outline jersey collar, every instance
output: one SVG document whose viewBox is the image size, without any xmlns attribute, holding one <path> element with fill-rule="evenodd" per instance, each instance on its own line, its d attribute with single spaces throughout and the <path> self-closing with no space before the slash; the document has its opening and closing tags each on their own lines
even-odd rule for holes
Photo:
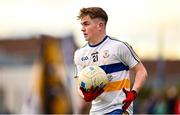
<svg viewBox="0 0 180 115">
<path fill-rule="evenodd" d="M 101 42 L 95 45 L 90 45 L 89 43 L 87 44 L 91 47 L 95 47 L 103 43 L 108 37 L 108 35 L 106 35 Z"/>
</svg>

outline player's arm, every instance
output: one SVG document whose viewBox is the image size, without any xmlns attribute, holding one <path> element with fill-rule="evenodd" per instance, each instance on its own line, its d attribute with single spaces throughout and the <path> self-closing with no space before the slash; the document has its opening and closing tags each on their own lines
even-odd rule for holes
<svg viewBox="0 0 180 115">
<path fill-rule="evenodd" d="M 76 50 L 75 54 L 74 52 L 74 78 L 76 83 L 78 94 L 82 97 L 84 97 L 79 87 L 81 86 L 79 86 L 78 75 L 83 68 L 82 63 L 81 63 L 79 55 L 80 55 L 79 50 Z"/>
<path fill-rule="evenodd" d="M 135 80 L 133 85 L 132 90 L 136 91 L 136 93 L 140 93 L 139 92 L 145 81 L 147 77 L 147 72 L 145 68 L 137 55 L 133 49 L 128 43 L 124 43 L 124 44 L 120 46 L 118 50 L 119 56 L 123 61 L 124 63 L 130 67 L 130 71 L 131 69 L 135 74 Z"/>
<path fill-rule="evenodd" d="M 127 99 L 123 100 L 123 104 L 124 104 L 122 108 L 124 111 L 128 108 L 133 100 L 136 100 L 134 99 L 138 96 L 137 95 L 140 91 L 140 90 L 142 87 L 147 77 L 147 72 L 145 68 L 141 62 L 140 62 L 134 66 L 131 70 L 134 71 L 135 75 L 135 80 L 133 85 L 132 90 L 128 91 L 127 90 L 123 88 L 123 92 L 125 93 L 126 97 L 126 98 Z"/>
<path fill-rule="evenodd" d="M 133 72 L 134 74 L 135 72 L 135 78 L 133 86 L 131 90 L 129 91 L 125 89 L 123 89 L 124 94 L 125 92 L 126 97 L 123 101 L 123 105 L 122 109 L 125 110 L 129 107 L 131 103 L 137 96 L 137 95 L 140 91 L 140 90 L 142 87 L 147 77 L 147 72 L 145 68 L 137 55 L 130 45 L 128 43 L 124 43 L 124 44 L 120 46 L 118 50 L 119 56 L 123 61 L 126 65 L 128 65 Z"/>
<path fill-rule="evenodd" d="M 74 67 L 75 65 L 74 76 L 77 88 L 78 94 L 82 97 L 84 98 L 84 96 L 81 90 L 80 89 L 79 82 L 78 77 L 79 79 L 78 73 L 83 69 L 82 66 L 75 64 Z"/>
<path fill-rule="evenodd" d="M 135 65 L 132 69 L 132 70 L 135 74 L 135 80 L 133 85 L 132 90 L 135 90 L 137 93 L 138 94 L 144 83 L 147 77 L 147 72 L 144 66 L 140 61 L 139 63 Z"/>
</svg>

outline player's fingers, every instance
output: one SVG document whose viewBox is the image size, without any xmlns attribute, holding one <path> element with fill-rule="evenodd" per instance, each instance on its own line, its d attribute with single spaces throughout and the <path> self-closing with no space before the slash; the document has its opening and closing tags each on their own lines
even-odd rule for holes
<svg viewBox="0 0 180 115">
<path fill-rule="evenodd" d="M 124 88 L 123 89 L 124 94 L 125 92 L 126 98 L 128 95 L 129 91 Z"/>
<path fill-rule="evenodd" d="M 98 87 L 100 88 L 104 88 L 106 85 L 107 84 L 102 84 Z"/>
<path fill-rule="evenodd" d="M 96 86 L 93 91 L 93 93 L 97 93 L 99 91 L 99 87 L 97 86 Z"/>
<path fill-rule="evenodd" d="M 127 94 L 127 90 L 124 88 L 123 87 L 123 91 L 126 95 Z"/>
<path fill-rule="evenodd" d="M 123 104 L 128 102 L 127 99 L 124 99 L 122 102 Z"/>
<path fill-rule="evenodd" d="M 104 89 L 102 87 L 99 91 L 99 95 L 104 92 Z"/>
<path fill-rule="evenodd" d="M 125 110 L 129 107 L 131 103 L 129 102 L 125 103 L 122 107 L 122 110 Z"/>
<path fill-rule="evenodd" d="M 94 92 L 94 88 L 95 87 L 91 86 L 89 92 L 89 93 L 93 93 Z"/>
<path fill-rule="evenodd" d="M 80 89 L 82 92 L 83 93 L 87 92 L 86 91 L 83 87 L 80 87 Z"/>
<path fill-rule="evenodd" d="M 122 102 L 124 103 L 131 102 L 133 100 L 131 98 L 127 98 Z"/>
<path fill-rule="evenodd" d="M 97 92 L 99 95 L 104 92 L 104 89 L 103 88 L 99 88 Z"/>
<path fill-rule="evenodd" d="M 99 90 L 99 86 L 96 86 L 94 90 L 96 91 Z"/>
</svg>

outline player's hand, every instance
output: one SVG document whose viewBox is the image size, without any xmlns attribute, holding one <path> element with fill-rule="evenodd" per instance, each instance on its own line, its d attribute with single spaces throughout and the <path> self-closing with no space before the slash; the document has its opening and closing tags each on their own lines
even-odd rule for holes
<svg viewBox="0 0 180 115">
<path fill-rule="evenodd" d="M 125 101 L 124 99 L 122 103 L 124 104 L 122 108 L 123 111 L 127 111 L 126 110 L 130 105 L 133 100 L 135 100 L 135 99 L 137 96 L 137 94 L 135 90 L 127 91 L 127 90 L 123 88 L 123 92 L 125 93 L 126 97 Z"/>
<path fill-rule="evenodd" d="M 98 86 L 94 88 L 93 85 L 88 92 L 82 87 L 80 87 L 80 89 L 82 92 L 84 96 L 84 100 L 88 102 L 90 102 L 100 95 L 101 95 L 102 92 L 103 94 L 104 89 L 100 87 L 98 87 Z"/>
</svg>

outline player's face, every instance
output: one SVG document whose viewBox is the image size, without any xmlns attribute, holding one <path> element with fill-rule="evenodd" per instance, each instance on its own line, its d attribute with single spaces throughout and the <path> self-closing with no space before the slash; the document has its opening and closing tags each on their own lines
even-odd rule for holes
<svg viewBox="0 0 180 115">
<path fill-rule="evenodd" d="M 91 41 L 92 39 L 96 39 L 96 37 L 98 33 L 98 19 L 92 19 L 88 16 L 83 16 L 85 17 L 81 18 L 81 24 L 82 26 L 81 31 L 82 31 L 86 41 Z"/>
</svg>

